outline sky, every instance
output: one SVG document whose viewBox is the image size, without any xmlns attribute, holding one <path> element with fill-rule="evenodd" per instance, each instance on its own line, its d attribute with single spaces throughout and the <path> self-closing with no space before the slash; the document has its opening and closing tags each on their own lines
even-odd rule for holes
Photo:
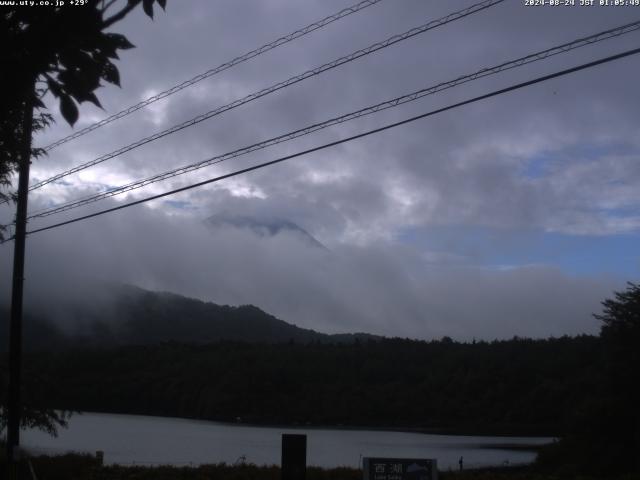
<svg viewBox="0 0 640 480">
<path fill-rule="evenodd" d="M 43 306 L 94 281 L 117 281 L 231 305 L 253 304 L 290 323 L 328 333 L 360 331 L 384 335 L 428 339 L 450 336 L 458 340 L 556 336 L 598 332 L 599 303 L 640 275 L 640 161 L 639 56 L 634 56 L 459 108 L 370 136 L 159 200 L 30 236 L 27 242 L 26 307 Z M 558 6 L 526 6 L 522 0 L 508 0 L 491 8 L 440 27 L 281 90 L 30 193 L 32 212 L 230 151 L 494 65 L 640 19 L 640 7 Z M 137 45 L 118 60 L 122 87 L 106 86 L 96 92 L 105 110 L 84 103 L 74 129 L 63 121 L 53 98 L 44 99 L 58 121 L 33 141 L 41 147 L 207 70 L 355 3 L 342 0 L 235 0 L 231 2 L 172 1 L 151 20 L 139 9 L 111 28 Z M 31 178 L 38 181 L 345 55 L 473 4 L 467 0 L 386 0 L 195 85 L 120 120 L 55 149 L 32 165 Z M 30 222 L 34 229 L 200 181 L 340 139 L 540 76 L 639 46 L 639 31 L 472 82 L 419 100 L 81 208 Z M 0 247 L 3 291 L 8 293 L 12 246 Z M 11 208 L 0 206 L 0 220 L 11 220 Z M 210 217 L 243 221 L 210 222 Z M 293 223 L 318 242 L 312 242 Z"/>
</svg>

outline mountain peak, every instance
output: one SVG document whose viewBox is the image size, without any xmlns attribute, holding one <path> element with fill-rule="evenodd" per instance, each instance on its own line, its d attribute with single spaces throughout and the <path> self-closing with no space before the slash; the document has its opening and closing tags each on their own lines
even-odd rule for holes
<svg viewBox="0 0 640 480">
<path fill-rule="evenodd" d="M 288 233 L 293 235 L 309 245 L 325 249 L 327 248 L 304 229 L 295 223 L 289 220 L 277 217 L 259 217 L 247 215 L 240 215 L 225 213 L 224 212 L 213 215 L 205 220 L 205 224 L 212 228 L 229 227 L 248 230 L 260 237 L 273 237 L 282 233 Z"/>
</svg>

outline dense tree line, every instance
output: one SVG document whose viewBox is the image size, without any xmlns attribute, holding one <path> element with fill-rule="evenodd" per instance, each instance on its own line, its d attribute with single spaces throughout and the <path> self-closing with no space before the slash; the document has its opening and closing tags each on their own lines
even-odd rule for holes
<svg viewBox="0 0 640 480">
<path fill-rule="evenodd" d="M 447 339 L 431 342 L 394 339 L 343 344 L 299 343 L 279 344 L 224 342 L 202 345 L 168 343 L 152 346 L 131 346 L 114 349 L 68 350 L 61 353 L 38 353 L 27 356 L 26 368 L 38 373 L 33 378 L 49 378 L 46 404 L 60 409 L 161 415 L 259 423 L 372 426 L 494 432 L 556 434 L 566 433 L 577 404 L 594 389 L 595 375 L 603 350 L 597 337 L 582 337 L 541 340 L 516 339 L 497 342 L 457 343 Z"/>
</svg>

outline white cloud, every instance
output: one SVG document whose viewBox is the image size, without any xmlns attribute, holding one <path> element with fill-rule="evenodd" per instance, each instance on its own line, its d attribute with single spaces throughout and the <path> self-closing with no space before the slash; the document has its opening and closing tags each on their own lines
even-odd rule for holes
<svg viewBox="0 0 640 480">
<path fill-rule="evenodd" d="M 357 328 L 388 333 L 396 327 L 408 335 L 481 334 L 483 324 L 491 335 L 563 333 L 594 329 L 580 322 L 616 281 L 570 277 L 551 268 L 515 268 L 499 272 L 468 270 L 447 251 L 400 253 L 399 233 L 408 227 L 455 225 L 603 235 L 640 232 L 640 143 L 637 138 L 639 92 L 632 79 L 638 74 L 636 57 L 435 116 L 394 130 L 170 198 L 190 208 L 170 208 L 171 220 L 164 219 L 165 200 L 153 203 L 152 208 L 136 207 L 138 213 L 105 217 L 33 238 L 41 259 L 49 259 L 60 250 L 60 272 L 69 265 L 91 265 L 94 272 L 104 269 L 115 279 L 121 266 L 127 281 L 173 289 L 224 303 L 251 302 L 293 321 L 321 329 Z M 627 22 L 628 10 L 600 8 L 526 9 L 519 1 L 506 3 L 281 91 L 133 151 L 32 195 L 33 209 L 87 195 L 93 190 L 128 182 L 216 155 L 423 87 Z M 42 179 L 369 44 L 468 5 L 469 1 L 432 2 L 396 0 L 385 2 L 210 79 L 52 151 L 49 157 L 34 163 L 32 176 Z M 124 88 L 103 88 L 98 95 L 108 115 L 345 6 L 342 1 L 282 2 L 213 2 L 192 0 L 189 5 L 158 14 L 152 23 L 140 11 L 116 26 L 139 48 L 125 52 L 119 64 Z M 126 199 L 136 199 L 321 144 L 630 47 L 634 38 L 624 37 L 450 90 L 411 104 L 126 194 Z M 217 239 L 225 255 L 215 256 L 197 220 L 222 211 L 286 218 L 296 222 L 330 247 L 338 261 L 322 261 L 285 238 L 253 245 L 254 240 L 228 233 Z M 35 142 L 42 146 L 72 131 L 61 119 Z M 554 159 L 550 168 L 535 178 L 528 178 L 525 171 L 542 156 Z M 544 283 L 555 285 L 547 305 L 537 304 L 534 293 Z M 81 122 L 94 121 L 101 112 L 91 106 L 82 106 Z M 237 264 L 251 261 L 254 282 L 246 283 Z M 456 264 L 450 272 L 439 264 L 437 275 L 428 270 L 439 257 Z M 500 292 L 509 292 L 514 302 L 499 307 Z M 259 253 L 247 260 L 243 249 L 254 246 Z M 347 302 L 338 287 L 353 294 L 358 302 Z M 481 312 L 474 324 L 465 309 Z M 84 214 L 102 207 L 98 204 L 73 214 Z M 95 261 L 96 249 L 109 261 Z M 567 306 L 565 298 L 575 298 L 575 308 Z M 336 287 L 316 296 L 327 284 Z M 284 295 L 296 286 L 296 297 Z M 452 295 L 458 287 L 464 296 Z"/>
</svg>

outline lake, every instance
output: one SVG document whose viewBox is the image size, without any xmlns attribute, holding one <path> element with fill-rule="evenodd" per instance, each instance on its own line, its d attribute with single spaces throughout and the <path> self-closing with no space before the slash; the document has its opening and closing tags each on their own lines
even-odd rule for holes
<svg viewBox="0 0 640 480">
<path fill-rule="evenodd" d="M 60 429 L 57 439 L 36 430 L 23 430 L 21 444 L 33 453 L 57 454 L 70 451 L 95 453 L 98 449 L 104 451 L 105 464 L 135 465 L 194 465 L 223 462 L 232 464 L 244 457 L 247 462 L 262 465 L 280 464 L 282 433 L 307 434 L 307 464 L 328 468 L 341 466 L 360 467 L 362 456 L 436 458 L 440 470 L 458 469 L 458 458 L 463 455 L 465 468 L 526 463 L 535 460 L 535 452 L 505 449 L 504 444 L 525 445 L 539 445 L 550 442 L 552 438 L 441 435 L 369 430 L 357 430 L 318 428 L 288 428 L 260 427 L 185 419 L 113 414 L 83 413 L 74 415 L 70 420 L 68 429 Z"/>
</svg>

